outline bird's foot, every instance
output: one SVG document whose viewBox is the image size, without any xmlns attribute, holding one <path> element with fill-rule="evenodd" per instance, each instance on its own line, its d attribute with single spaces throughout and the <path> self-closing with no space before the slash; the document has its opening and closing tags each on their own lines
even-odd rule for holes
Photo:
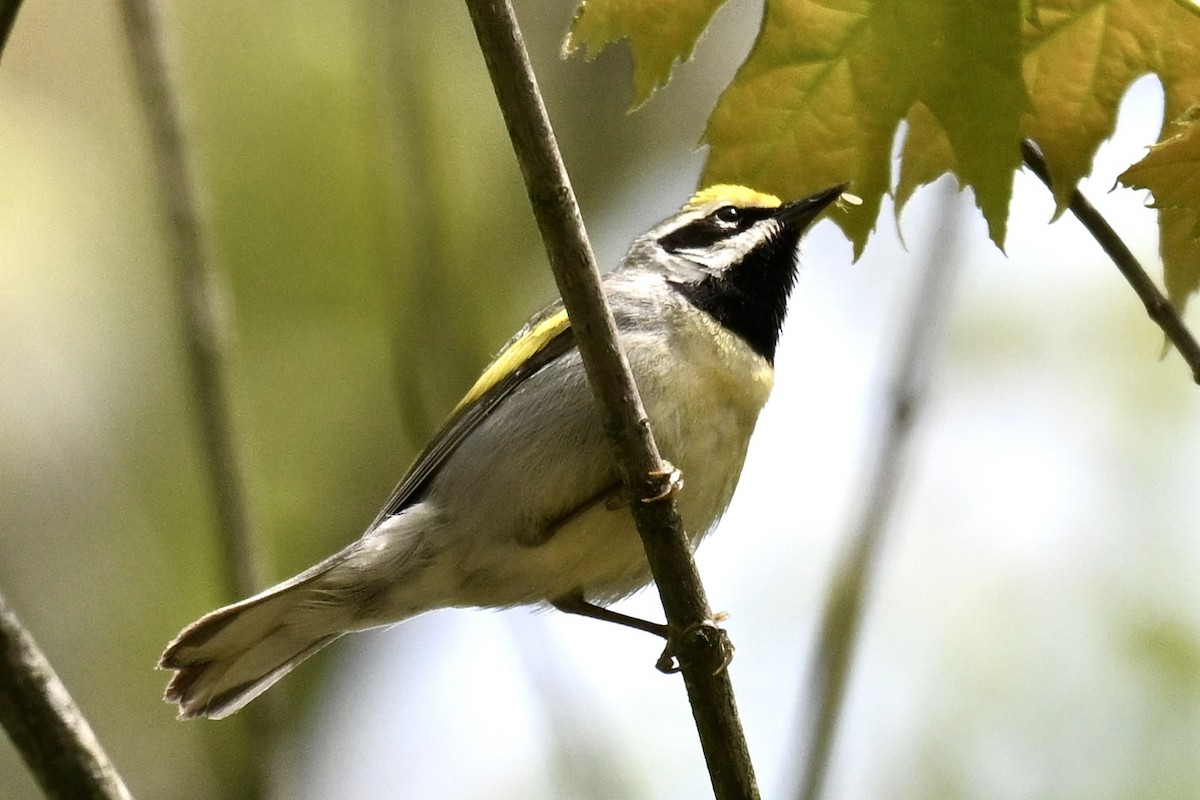
<svg viewBox="0 0 1200 800">
<path fill-rule="evenodd" d="M 677 639 L 690 650 L 697 646 L 691 641 L 698 637 L 707 641 L 707 647 L 713 647 L 719 655 L 719 661 L 713 672 L 714 676 L 726 670 L 733 659 L 735 648 L 726 631 L 719 625 L 729 617 L 725 612 L 717 612 L 712 617 L 690 626 Z M 655 665 L 658 670 L 665 674 L 673 674 L 682 670 L 682 663 L 675 653 L 672 643 L 669 639 L 667 644 Z"/>
<path fill-rule="evenodd" d="M 663 501 L 677 494 L 683 487 L 683 475 L 681 471 L 669 462 L 663 461 L 663 469 L 651 471 L 648 476 L 652 482 L 658 482 L 658 491 L 654 494 L 640 499 L 642 503 L 649 504 Z"/>
</svg>

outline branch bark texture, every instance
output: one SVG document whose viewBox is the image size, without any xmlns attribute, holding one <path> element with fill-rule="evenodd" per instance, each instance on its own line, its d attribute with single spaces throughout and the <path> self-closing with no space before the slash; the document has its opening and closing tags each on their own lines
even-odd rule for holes
<svg viewBox="0 0 1200 800">
<path fill-rule="evenodd" d="M 64 800 L 130 800 L 132 796 L 84 717 L 35 641 L 0 593 L 0 722 L 46 795 Z"/>
<path fill-rule="evenodd" d="M 651 498 L 661 494 L 665 465 L 653 437 L 626 358 L 617 338 L 615 322 L 602 294 L 601 279 L 510 3 L 505 0 L 467 0 L 467 5 L 515 151 L 554 276 L 572 324 L 582 359 L 615 446 L 617 459 L 632 497 Z M 728 641 L 708 623 L 712 616 L 673 499 L 660 502 L 632 502 L 631 506 L 661 598 L 670 631 L 670 643 L 679 662 L 717 799 L 759 797 L 727 670 L 721 668 Z"/>
<path fill-rule="evenodd" d="M 1155 322 L 1178 351 L 1192 371 L 1193 380 L 1200 385 L 1200 346 L 1185 325 L 1175 308 L 1158 288 L 1121 238 L 1079 189 L 1075 187 L 1070 194 L 1069 208 L 1109 256 L 1143 303 L 1151 320 Z M 1040 149 L 1033 140 L 1025 139 L 1021 146 L 1024 163 L 1049 188 L 1053 188 L 1047 165 Z"/>
</svg>

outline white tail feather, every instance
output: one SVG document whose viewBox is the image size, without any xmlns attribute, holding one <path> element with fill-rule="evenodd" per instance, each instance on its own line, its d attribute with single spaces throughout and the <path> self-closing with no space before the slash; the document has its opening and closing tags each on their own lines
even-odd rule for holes
<svg viewBox="0 0 1200 800">
<path fill-rule="evenodd" d="M 243 707 L 311 655 L 346 632 L 396 622 L 429 608 L 421 599 L 427 591 L 409 572 L 410 565 L 422 566 L 422 559 L 411 559 L 418 540 L 413 534 L 429 522 L 430 512 L 420 504 L 395 517 L 391 517 L 359 541 L 304 572 L 253 597 L 211 612 L 185 628 L 165 650 L 158 666 L 177 671 L 168 684 L 165 700 L 179 704 L 181 718 L 207 717 L 222 718 Z M 402 587 L 408 590 L 404 598 L 395 591 Z"/>
<path fill-rule="evenodd" d="M 320 579 L 343 559 L 336 557 L 292 579 L 244 601 L 214 611 L 184 629 L 161 656 L 159 667 L 177 670 L 166 690 L 165 699 L 179 705 L 181 719 L 202 716 L 221 718 L 231 714 L 262 693 L 301 662 L 354 626 L 354 606 L 331 601 Z"/>
</svg>

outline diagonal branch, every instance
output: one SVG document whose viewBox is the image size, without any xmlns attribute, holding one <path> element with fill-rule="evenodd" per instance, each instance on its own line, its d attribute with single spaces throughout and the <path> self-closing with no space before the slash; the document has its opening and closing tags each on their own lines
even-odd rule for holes
<svg viewBox="0 0 1200 800">
<path fill-rule="evenodd" d="M 601 280 L 511 6 L 507 0 L 467 0 L 468 8 L 515 151 L 554 275 L 573 327 L 588 378 L 600 406 L 631 496 L 648 499 L 660 494 L 666 465 L 659 453 L 601 288 Z M 752 765 L 738 717 L 728 671 L 720 668 L 728 642 L 711 626 L 711 613 L 685 538 L 674 501 L 668 498 L 665 502 L 635 502 L 631 505 L 668 621 L 672 648 L 679 660 L 716 798 L 758 798 Z"/>
<path fill-rule="evenodd" d="M 1192 370 L 1193 380 L 1200 384 L 1200 346 L 1184 324 L 1175 308 L 1157 287 L 1123 241 L 1093 205 L 1076 188 L 1071 191 L 1069 208 L 1109 256 L 1142 301 L 1150 318 L 1158 325 Z M 1049 187 L 1053 188 L 1047 166 L 1040 148 L 1033 140 L 1027 139 L 1022 142 L 1021 149 L 1025 165 Z"/>
<path fill-rule="evenodd" d="M 47 797 L 65 800 L 131 800 L 131 795 L 84 717 L 35 641 L 0 593 L 0 721 Z"/>
<path fill-rule="evenodd" d="M 867 465 L 860 514 L 829 588 L 810 670 L 805 716 L 804 762 L 796 797 L 802 800 L 816 800 L 821 796 L 856 646 L 864 607 L 904 468 L 912 432 L 923 404 L 930 375 L 933 350 L 950 304 L 947 300 L 953 281 L 961 219 L 954 206 L 955 191 L 946 183 L 943 202 L 937 213 L 939 222 L 927 260 L 905 314 L 905 325 L 897 340 L 886 403 L 885 424 L 877 450 Z"/>
</svg>

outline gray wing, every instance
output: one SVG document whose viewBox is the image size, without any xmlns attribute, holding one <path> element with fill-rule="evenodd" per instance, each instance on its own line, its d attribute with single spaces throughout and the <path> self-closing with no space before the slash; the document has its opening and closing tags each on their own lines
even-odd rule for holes
<svg viewBox="0 0 1200 800">
<path fill-rule="evenodd" d="M 544 344 L 539 350 L 472 401 L 456 409 L 418 455 L 368 529 L 375 529 L 385 518 L 398 514 L 421 499 L 439 469 L 461 444 L 518 387 L 529 377 L 575 349 L 574 329 L 568 326 Z M 562 309 L 562 303 L 558 301 L 542 311 L 514 336 L 501 352 L 505 352 L 526 333 Z"/>
</svg>

